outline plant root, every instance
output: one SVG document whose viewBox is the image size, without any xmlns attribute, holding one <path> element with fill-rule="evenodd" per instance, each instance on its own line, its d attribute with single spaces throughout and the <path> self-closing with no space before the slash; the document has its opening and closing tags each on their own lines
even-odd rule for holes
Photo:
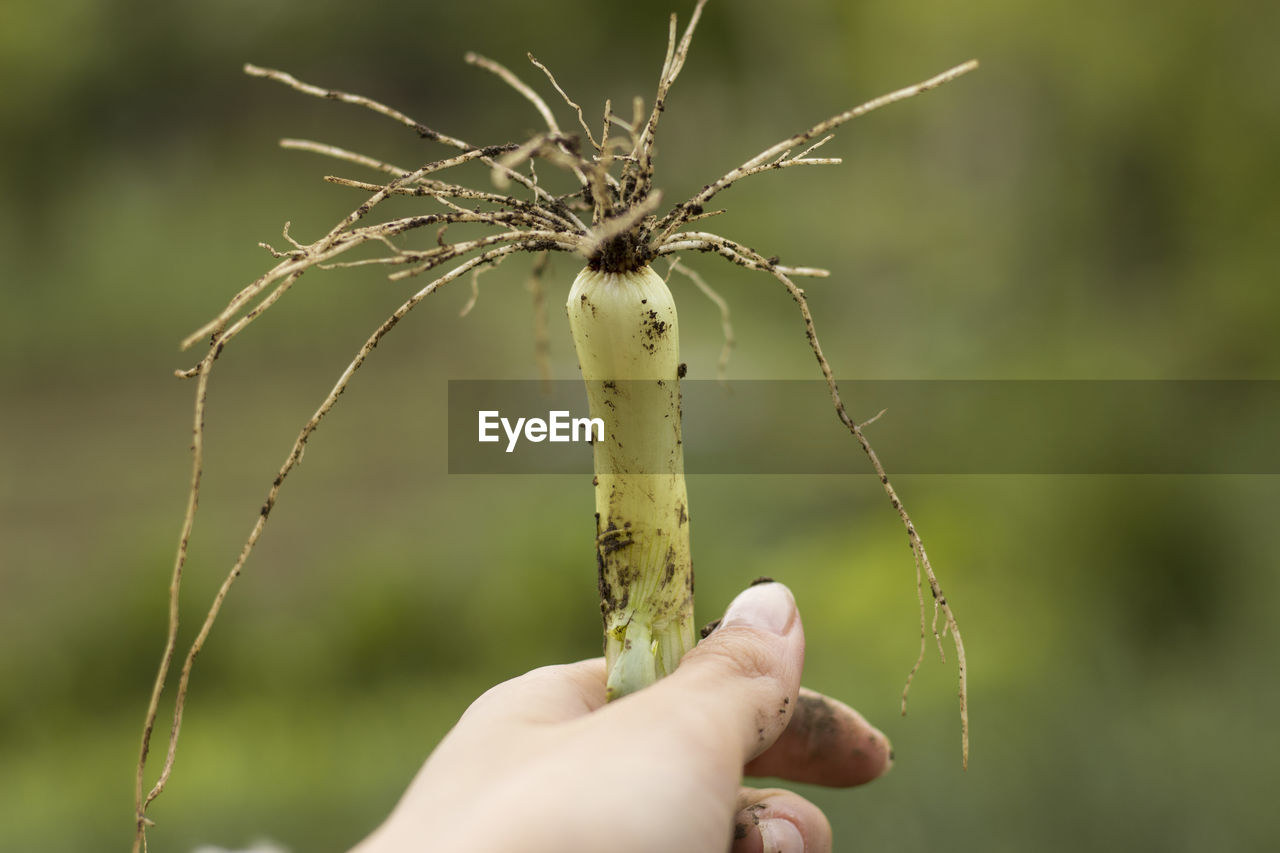
<svg viewBox="0 0 1280 853">
<path fill-rule="evenodd" d="M 948 82 L 977 67 L 972 61 L 829 118 L 762 151 L 661 216 L 656 214 L 662 196 L 653 190 L 654 140 L 670 89 L 682 69 L 706 0 L 699 0 L 680 38 L 674 14 L 670 21 L 667 50 L 652 107 L 647 113 L 640 98 L 634 99 L 631 120 L 618 116 L 606 101 L 599 137 L 593 135 L 581 110 L 542 63 L 528 57 L 572 110 L 592 151 L 584 156 L 578 138 L 564 134 L 548 104 L 506 66 L 472 53 L 467 62 L 493 73 L 534 107 L 548 130 L 521 144 L 478 146 L 441 132 L 371 98 L 305 83 L 282 71 L 246 64 L 246 74 L 274 81 L 301 93 L 367 109 L 411 130 L 422 139 L 460 152 L 409 169 L 317 141 L 282 139 L 281 147 L 313 153 L 381 175 L 380 182 L 327 175 L 327 182 L 368 195 L 319 239 L 304 244 L 282 230 L 290 248 L 280 251 L 262 244 L 278 263 L 233 296 L 224 309 L 181 341 L 185 350 L 204 340 L 208 348 L 196 365 L 175 375 L 196 379 L 190 488 L 171 575 L 166 639 L 144 721 L 135 780 L 135 853 L 146 849 L 147 808 L 163 792 L 172 775 L 192 669 L 228 595 L 263 532 L 285 482 L 302 457 L 311 438 L 380 341 L 421 302 L 443 286 L 470 274 L 474 306 L 479 273 L 520 252 L 537 256 L 529 281 L 534 319 L 535 359 L 544 381 L 550 374 L 543 277 L 551 252 L 570 252 L 592 265 L 643 265 L 664 254 L 672 257 L 670 269 L 688 277 L 720 309 L 724 343 L 716 374 L 723 378 L 734 341 L 727 302 L 676 255 L 689 252 L 714 253 L 739 266 L 768 273 L 786 290 L 798 307 L 807 340 L 827 384 L 834 410 L 866 455 L 906 530 L 916 567 L 921 619 L 921 656 L 909 672 L 902 702 L 923 657 L 926 630 L 922 584 L 927 581 L 935 606 L 933 633 L 941 651 L 942 637 L 949 634 L 958 660 L 963 760 L 968 761 L 967 677 L 963 641 L 951 606 L 941 589 L 919 534 L 860 425 L 850 417 L 819 342 L 805 294 L 792 277 L 825 277 L 825 269 L 785 266 L 735 241 L 687 226 L 723 212 L 706 208 L 715 195 L 751 175 L 800 166 L 830 166 L 841 160 L 811 156 L 845 122 Z M 211 374 L 226 346 L 288 293 L 308 270 L 368 265 L 399 268 L 389 276 L 396 282 L 446 268 L 402 302 L 366 339 L 299 433 L 272 482 L 239 553 L 225 577 L 182 661 L 163 766 L 153 786 L 145 788 L 145 774 L 160 704 L 178 650 L 180 589 L 199 502 L 204 460 L 205 415 Z M 432 199 L 433 212 L 367 224 L 380 203 L 395 195 Z M 438 175 L 470 161 L 489 166 L 496 190 L 481 190 L 440 179 Z M 579 188 L 558 197 L 540 183 L 535 165 L 540 159 L 569 172 Z M 394 238 L 422 228 L 437 228 L 435 245 L 427 249 L 400 249 Z M 446 240 L 449 225 L 477 224 L 495 229 L 488 236 L 455 242 Z M 361 246 L 385 246 L 388 254 L 351 261 L 340 257 Z"/>
</svg>

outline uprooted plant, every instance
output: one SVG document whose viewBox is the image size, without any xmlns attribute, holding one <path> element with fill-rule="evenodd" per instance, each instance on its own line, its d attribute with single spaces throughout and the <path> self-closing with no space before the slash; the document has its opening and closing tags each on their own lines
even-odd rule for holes
<svg viewBox="0 0 1280 853">
<path fill-rule="evenodd" d="M 246 65 L 246 74 L 274 80 L 302 93 L 369 109 L 456 153 L 409 169 L 314 141 L 283 140 L 284 147 L 311 151 L 384 175 L 376 181 L 327 176 L 329 182 L 370 194 L 322 237 L 304 245 L 284 231 L 287 249 L 266 247 L 279 262 L 233 297 L 221 312 L 182 341 L 185 349 L 207 339 L 209 347 L 197 365 L 177 375 L 196 380 L 191 487 L 172 573 L 168 633 L 144 725 L 136 779 L 136 851 L 146 846 L 147 809 L 170 781 L 193 663 L 309 440 L 381 339 L 426 297 L 445 285 L 496 265 L 518 252 L 536 254 L 532 280 L 539 306 L 548 252 L 570 252 L 586 263 L 569 291 L 566 309 L 593 416 L 605 421 L 605 440 L 595 442 L 596 547 L 610 697 L 636 691 L 673 670 L 694 641 L 692 571 L 680 425 L 678 332 L 674 299 L 654 264 L 664 259 L 715 300 L 728 320 L 724 302 L 699 275 L 679 262 L 680 254 L 709 253 L 771 276 L 792 298 L 838 417 L 865 453 L 907 534 L 915 561 L 922 645 L 903 692 L 903 704 L 931 632 L 938 644 L 949 634 L 957 656 L 963 758 L 968 761 L 967 683 L 963 642 L 950 605 L 943 594 L 918 531 L 864 433 L 864 426 L 849 415 L 821 346 L 799 277 L 826 277 L 826 270 L 786 265 L 699 225 L 722 211 L 710 206 L 719 193 L 747 177 L 771 170 L 840 164 L 840 159 L 813 156 L 845 122 L 945 83 L 977 67 L 974 61 L 837 114 L 777 143 L 706 185 L 692 197 L 662 212 L 662 196 L 654 187 L 654 139 L 670 88 L 681 71 L 706 0 L 698 0 L 682 36 L 671 16 L 667 50 L 652 107 L 646 112 L 637 98 L 631 117 L 618 116 L 607 101 L 597 134 L 545 65 L 528 57 L 576 116 L 582 136 L 566 134 L 543 98 L 505 66 L 471 53 L 466 60 L 499 76 L 537 109 L 548 129 L 523 143 L 483 147 L 446 135 L 370 98 L 307 84 L 281 71 Z M 253 526 L 182 661 L 164 764 L 152 788 L 143 788 L 146 765 L 160 701 L 177 648 L 179 591 L 200 492 L 207 393 L 212 370 L 228 344 L 283 297 L 307 270 L 360 265 L 386 265 L 397 282 L 431 272 L 437 276 L 406 299 L 365 341 L 298 435 L 270 487 Z M 429 211 L 365 225 L 379 204 L 394 195 L 428 199 Z M 489 166 L 495 187 L 481 190 L 447 182 L 438 175 L 472 160 Z M 547 161 L 571 175 L 577 189 L 557 195 L 541 185 L 535 164 Z M 438 229 L 434 245 L 424 249 L 399 246 L 396 239 L 417 229 Z M 485 237 L 447 241 L 448 226 L 470 222 L 494 229 Z M 364 244 L 386 248 L 386 255 L 347 262 L 339 257 Z M 922 589 L 926 582 L 934 600 L 932 630 L 928 627 Z"/>
</svg>

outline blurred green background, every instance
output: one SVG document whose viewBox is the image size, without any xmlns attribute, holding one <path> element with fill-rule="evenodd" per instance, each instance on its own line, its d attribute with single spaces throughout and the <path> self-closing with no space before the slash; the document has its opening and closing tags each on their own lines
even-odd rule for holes
<svg viewBox="0 0 1280 853">
<path fill-rule="evenodd" d="M 129 844 L 136 740 L 164 634 L 168 577 L 185 499 L 192 386 L 171 377 L 198 359 L 175 345 L 270 263 L 257 241 L 278 242 L 283 222 L 310 241 L 359 200 L 319 177 L 357 170 L 274 147 L 279 136 L 313 137 L 409 165 L 439 153 L 388 121 L 242 76 L 246 60 L 382 99 L 439 129 L 485 144 L 524 139 L 538 117 L 493 78 L 460 62 L 470 48 L 519 68 L 531 49 L 590 112 L 654 89 L 670 10 L 687 17 L 690 2 L 407 3 L 11 0 L 0 7 L 0 383 L 0 848 L 17 851 L 123 850 Z M 1270 2 L 1063 3 L 713 0 L 663 120 L 658 183 L 674 201 L 791 132 L 865 99 L 977 56 L 983 68 L 953 85 L 847 126 L 825 150 L 844 166 L 759 177 L 726 193 L 716 229 L 787 261 L 834 271 L 807 286 L 832 365 L 845 378 L 1280 379 L 1278 5 Z M 1280 584 L 1273 528 L 1280 502 L 1277 477 L 915 477 L 898 480 L 965 631 L 971 672 L 973 763 L 961 772 L 953 667 L 926 662 L 904 720 L 897 696 L 918 644 L 912 565 L 898 524 L 872 477 L 695 477 L 689 482 L 701 623 L 758 574 L 777 576 L 795 589 L 809 634 L 808 684 L 854 703 L 891 735 L 899 758 L 891 775 L 861 791 L 807 791 L 832 817 L 839 850 L 1261 850 L 1274 838 L 1277 755 L 1274 607 Z M 272 838 L 295 851 L 343 851 L 383 817 L 434 743 L 481 690 L 534 666 L 598 654 L 590 486 L 579 477 L 448 477 L 443 442 L 448 378 L 532 378 L 532 329 L 520 259 L 485 277 L 477 309 L 460 320 L 466 286 L 430 299 L 381 346 L 309 448 L 197 665 L 174 778 L 151 812 L 155 852 Z M 183 590 L 183 641 L 190 639 L 298 429 L 368 332 L 410 292 L 369 270 L 311 274 L 222 358 L 211 388 L 205 489 Z M 730 374 L 740 378 L 816 378 L 792 304 L 769 280 L 706 257 L 691 259 L 733 303 L 739 342 Z M 714 307 L 677 281 L 690 375 L 711 377 L 721 340 Z M 549 281 L 556 376 L 575 373 L 560 305 L 577 264 L 558 257 Z M 894 430 L 892 411 L 870 433 Z"/>
</svg>

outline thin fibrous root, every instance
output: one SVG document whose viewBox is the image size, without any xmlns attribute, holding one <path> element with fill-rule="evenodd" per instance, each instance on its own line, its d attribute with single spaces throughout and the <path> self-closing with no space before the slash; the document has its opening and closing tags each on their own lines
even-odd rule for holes
<svg viewBox="0 0 1280 853">
<path fill-rule="evenodd" d="M 831 398 L 839 419 L 853 435 L 872 464 L 884 491 L 905 527 L 913 554 L 923 569 L 937 608 L 941 611 L 956 651 L 958 674 L 958 696 L 961 726 L 962 764 L 967 769 L 969 754 L 969 736 L 967 664 L 962 636 L 953 612 L 938 582 L 923 542 L 903 503 L 897 494 L 880 460 L 860 427 L 848 414 L 830 367 L 823 354 L 803 291 L 792 283 L 784 273 L 774 270 L 773 275 L 788 291 L 798 306 L 806 328 L 806 336 L 827 382 Z M 909 687 L 909 683 L 904 689 L 904 704 L 906 691 Z M 938 648 L 941 654 L 941 638 Z"/>
<path fill-rule="evenodd" d="M 715 253 L 740 266 L 750 269 L 769 272 L 776 270 L 790 276 L 825 278 L 830 276 L 829 270 L 807 267 L 793 267 L 780 265 L 777 258 L 765 259 L 750 249 L 724 237 L 708 232 L 681 232 L 674 235 L 658 248 L 657 254 L 661 255 L 684 251 L 694 251 Z"/>
<path fill-rule="evenodd" d="M 716 195 L 743 178 L 774 167 L 765 165 L 773 158 L 816 137 L 825 135 L 846 122 L 893 103 L 910 98 L 951 81 L 977 68 L 977 60 L 970 60 L 926 80 L 873 99 L 858 106 L 829 118 L 768 148 L 708 185 L 683 204 L 679 205 L 657 224 L 658 239 L 663 240 L 685 221 L 684 217 L 690 213 L 699 211 Z"/>
<path fill-rule="evenodd" d="M 327 100 L 335 100 L 360 106 L 387 117 L 415 131 L 419 136 L 464 151 L 485 151 L 458 138 L 441 133 L 409 117 L 403 113 L 372 99 L 338 90 L 328 89 L 301 81 L 286 72 L 246 64 L 243 69 L 248 75 L 266 78 L 281 83 L 302 93 Z M 530 190 L 543 202 L 552 202 L 552 196 L 538 186 L 528 177 L 518 172 L 512 172 L 506 176 Z M 499 168 L 490 155 L 486 154 L 479 159 L 491 167 Z M 587 226 L 575 217 L 571 217 L 574 225 L 583 233 Z"/>
<path fill-rule="evenodd" d="M 716 372 L 717 379 L 722 382 L 727 379 L 727 370 L 732 350 L 735 344 L 735 337 L 728 303 L 699 273 L 680 262 L 678 258 L 672 258 L 669 271 L 679 272 L 691 281 L 720 311 L 723 345 L 717 361 Z"/>
<path fill-rule="evenodd" d="M 554 136 L 561 138 L 562 134 L 553 113 L 543 99 L 530 87 L 504 65 L 474 52 L 468 52 L 464 58 L 466 62 L 494 73 L 529 101 L 539 113 L 547 125 L 549 132 Z"/>
<path fill-rule="evenodd" d="M 548 126 L 548 140 L 552 141 L 558 150 L 567 155 L 560 163 L 576 176 L 581 185 L 585 185 L 588 180 L 581 167 L 581 158 L 577 152 L 576 142 L 563 134 L 552 112 L 546 103 L 537 93 L 512 71 L 502 64 L 470 51 L 465 57 L 465 61 L 494 73 L 533 105 Z M 578 119 L 582 120 L 580 108 Z"/>
<path fill-rule="evenodd" d="M 791 280 L 786 270 L 747 247 L 716 235 L 706 234 L 704 250 L 716 252 L 743 266 L 767 271 L 785 288 L 798 307 L 805 329 L 806 338 L 823 374 L 836 415 L 854 437 L 872 465 L 886 495 L 905 528 L 911 549 L 928 582 L 937 610 L 944 618 L 944 633 L 949 632 L 956 652 L 959 682 L 958 690 L 962 743 L 962 763 L 967 768 L 969 753 L 969 737 L 967 664 L 962 637 L 953 612 L 938 582 L 922 540 L 913 521 L 891 483 L 885 469 L 859 424 L 848 413 L 832 370 L 822 350 L 804 291 Z M 903 701 L 905 707 L 906 694 L 915 671 L 913 667 L 904 690 Z M 923 631 L 924 620 L 923 599 L 921 595 L 921 622 Z M 941 650 L 941 638 L 934 629 Z"/>
<path fill-rule="evenodd" d="M 446 201 L 453 198 L 488 202 L 508 208 L 508 212 L 521 214 L 530 222 L 537 222 L 542 228 L 563 229 L 564 225 L 563 219 L 537 205 L 508 196 L 486 191 L 477 190 L 437 181 L 421 181 L 412 186 L 396 186 L 389 191 L 393 195 L 435 198 L 445 203 L 446 207 L 456 212 L 471 214 L 476 212 Z M 335 176 L 325 176 L 324 180 L 335 185 L 375 192 L 381 189 L 382 185 Z"/>
<path fill-rule="evenodd" d="M 440 287 L 483 264 L 494 262 L 508 254 L 529 249 L 519 244 L 511 244 L 492 249 L 465 262 L 423 287 L 392 313 L 364 343 L 320 406 L 303 427 L 271 486 L 252 529 L 236 561 L 224 579 L 184 661 L 177 689 L 168 750 L 159 778 L 142 802 L 143 810 L 164 790 L 172 771 L 192 667 L 210 632 L 228 593 L 238 577 L 262 533 L 285 480 L 301 459 L 311 436 L 342 395 L 350 381 L 384 336 L 420 302 Z M 180 579 L 181 562 L 186 553 L 187 537 L 194 518 L 197 489 L 193 488 L 180 549 L 180 559 L 175 571 L 175 585 Z M 199 400 L 195 447 L 202 447 L 203 425 L 203 399 Z M 199 374 L 202 383 L 201 392 L 206 389 L 213 358 L 206 357 Z M 148 735 L 154 724 L 154 713 L 149 712 Z M 171 618 L 171 633 L 176 634 L 176 613 Z M 198 485 L 199 470 L 197 465 L 194 481 Z M 141 769 L 138 778 L 141 788 Z M 171 657 L 171 649 L 165 655 Z"/>
<path fill-rule="evenodd" d="M 671 88 L 684 66 L 694 34 L 707 0 L 698 0 L 678 46 L 675 42 L 676 18 L 673 13 L 670 20 L 668 49 L 653 106 L 647 123 L 640 132 L 633 153 L 638 163 L 635 188 L 630 198 L 624 198 L 624 202 L 631 203 L 645 197 L 651 188 L 653 173 L 652 161 L 653 155 L 653 144 L 660 117 L 665 109 L 667 97 Z M 641 126 L 638 119 L 634 126 Z"/>
<path fill-rule="evenodd" d="M 532 64 L 544 73 L 548 80 L 570 108 L 575 110 L 579 123 L 587 139 L 597 151 L 603 151 L 603 144 L 596 141 L 586 122 L 582 107 L 570 98 L 559 84 L 552 72 L 531 53 L 527 53 L 527 57 Z"/>
<path fill-rule="evenodd" d="M 527 283 L 532 303 L 535 363 L 544 389 L 549 390 L 552 375 L 551 364 L 551 349 L 546 308 L 545 290 L 543 286 L 543 277 L 550 264 L 550 252 L 544 251 L 537 255 L 531 267 Z"/>
<path fill-rule="evenodd" d="M 203 467 L 204 427 L 208 388 L 209 372 L 215 356 L 212 350 L 195 370 L 198 377 L 194 409 L 194 421 L 192 429 L 192 470 L 188 498 L 170 581 L 168 623 L 165 643 L 145 718 L 135 782 L 136 825 L 134 851 L 138 851 L 140 843 L 145 845 L 145 830 L 154 823 L 144 813 L 157 792 L 153 792 L 143 799 L 145 769 L 150 749 L 151 738 L 158 715 L 160 702 L 175 653 L 180 614 L 179 607 L 182 579 L 198 504 Z M 176 734 L 170 738 L 170 753 L 174 749 Z M 172 765 L 172 758 L 167 755 L 166 763 Z"/>
<path fill-rule="evenodd" d="M 311 140 L 284 138 L 279 141 L 280 147 L 287 150 L 305 151 L 352 163 L 397 177 L 407 174 L 411 171 L 365 155 L 335 146 Z"/>
<path fill-rule="evenodd" d="M 470 280 L 470 294 L 467 302 L 459 312 L 459 318 L 466 318 L 477 304 L 479 296 L 479 280 L 482 275 L 498 266 L 511 255 L 505 254 L 486 264 L 474 267 L 471 271 Z"/>
</svg>

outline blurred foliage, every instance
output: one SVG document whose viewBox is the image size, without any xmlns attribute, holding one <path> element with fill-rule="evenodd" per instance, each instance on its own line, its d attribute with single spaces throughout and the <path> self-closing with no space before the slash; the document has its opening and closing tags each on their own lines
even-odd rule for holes
<svg viewBox="0 0 1280 853">
<path fill-rule="evenodd" d="M 473 48 L 516 67 L 531 49 L 588 109 L 653 91 L 671 2 L 413 3 L 10 0 L 0 11 L 0 245 L 0 685 L 0 837 L 6 850 L 122 850 L 130 839 L 132 771 L 141 719 L 164 633 L 166 585 L 187 483 L 190 389 L 170 376 L 196 359 L 174 345 L 269 262 L 256 243 L 327 228 L 355 198 L 318 180 L 336 165 L 273 147 L 279 136 L 313 137 L 409 164 L 431 155 L 389 123 L 240 75 L 246 60 L 382 99 L 435 126 L 483 143 L 522 139 L 537 115 L 460 55 Z M 978 74 L 845 128 L 827 150 L 843 167 L 759 178 L 725 193 L 720 230 L 784 260 L 830 267 L 833 277 L 807 287 L 834 368 L 849 378 L 1277 378 L 1280 72 L 1273 45 L 1280 5 L 1263 2 L 1124 4 L 945 2 L 713 0 L 664 119 L 658 182 L 674 200 L 787 134 L 854 103 L 977 56 Z M 902 534 L 871 478 L 695 478 L 689 483 L 703 621 L 757 574 L 786 579 L 800 598 L 809 638 L 808 683 L 856 703 L 896 741 L 896 770 L 863 792 L 810 792 L 831 814 L 842 850 L 1262 849 L 1274 826 L 1277 687 L 1269 606 L 1280 591 L 1277 550 L 1266 536 L 1280 503 L 1277 479 L 1261 477 L 911 477 L 899 481 L 967 634 L 972 680 L 973 764 L 961 773 L 951 668 L 926 662 L 905 721 L 897 717 L 898 689 L 917 648 L 912 569 Z M 448 477 L 443 412 L 447 379 L 529 376 L 532 332 L 517 260 L 486 277 L 477 310 L 459 321 L 463 289 L 433 299 L 386 341 L 316 438 L 198 664 L 174 781 L 153 811 L 155 851 L 272 837 L 299 851 L 340 851 L 379 821 L 434 743 L 483 688 L 534 666 L 598 653 L 589 487 L 575 478 Z M 360 342 L 405 292 L 370 272 L 313 273 L 221 360 L 210 399 L 207 480 L 184 592 L 184 639 L 192 635 L 293 436 Z M 709 259 L 693 259 L 730 297 L 738 327 L 735 377 L 812 378 L 815 372 L 788 299 L 766 280 Z M 691 376 L 711 376 L 720 342 L 715 310 L 689 288 L 682 321 Z M 561 314 L 551 311 L 557 375 L 575 371 Z M 576 264 L 558 258 L 549 300 L 562 298 Z"/>
</svg>

